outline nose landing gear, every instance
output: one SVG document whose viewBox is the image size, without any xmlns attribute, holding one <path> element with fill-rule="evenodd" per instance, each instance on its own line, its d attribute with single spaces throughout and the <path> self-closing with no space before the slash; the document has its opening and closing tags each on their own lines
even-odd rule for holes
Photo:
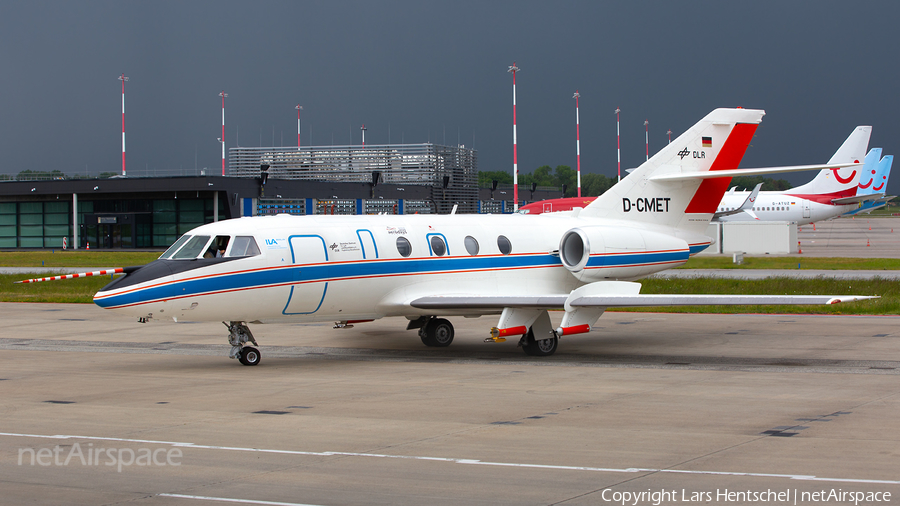
<svg viewBox="0 0 900 506">
<path fill-rule="evenodd" d="M 251 346 L 244 346 L 248 341 L 253 343 L 253 345 L 258 346 L 249 328 L 242 322 L 237 322 L 233 321 L 229 323 L 222 322 L 229 330 L 228 341 L 233 346 L 229 354 L 229 358 L 237 358 L 243 365 L 252 366 L 256 365 L 260 362 L 261 356 L 259 350 Z"/>
</svg>

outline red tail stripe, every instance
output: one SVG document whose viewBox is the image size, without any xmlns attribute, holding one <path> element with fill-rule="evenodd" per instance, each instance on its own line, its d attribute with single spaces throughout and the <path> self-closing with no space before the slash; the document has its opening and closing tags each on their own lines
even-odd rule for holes
<svg viewBox="0 0 900 506">
<path fill-rule="evenodd" d="M 709 170 L 713 171 L 722 170 L 733 170 L 737 168 L 759 124 L 738 123 L 733 128 Z M 711 214 L 715 213 L 720 202 L 731 181 L 731 177 L 704 179 L 686 209 L 684 213 L 696 213 Z"/>
</svg>

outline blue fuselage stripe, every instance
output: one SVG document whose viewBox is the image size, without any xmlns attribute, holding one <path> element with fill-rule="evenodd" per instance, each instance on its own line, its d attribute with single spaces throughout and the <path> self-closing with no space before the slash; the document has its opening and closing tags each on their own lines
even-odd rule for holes
<svg viewBox="0 0 900 506">
<path fill-rule="evenodd" d="M 249 289 L 277 285 L 334 281 L 344 279 L 424 274 L 444 275 L 470 271 L 485 271 L 553 267 L 562 267 L 558 257 L 550 254 L 535 255 L 475 257 L 404 259 L 377 261 L 365 261 L 271 268 L 235 273 L 224 273 L 196 279 L 177 280 L 127 292 L 94 299 L 97 305 L 106 308 L 132 305 L 150 301 L 169 299 L 201 294 Z M 687 261 L 688 250 L 675 252 L 655 253 L 641 253 L 590 257 L 588 267 L 623 267 L 664 262 Z"/>
</svg>

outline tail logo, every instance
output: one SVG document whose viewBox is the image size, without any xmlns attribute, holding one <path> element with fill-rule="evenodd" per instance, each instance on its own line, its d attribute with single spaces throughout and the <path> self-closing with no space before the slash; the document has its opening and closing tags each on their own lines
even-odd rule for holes
<svg viewBox="0 0 900 506">
<path fill-rule="evenodd" d="M 691 153 L 687 148 L 686 146 L 685 148 L 677 153 L 677 154 L 682 160 Z"/>
<path fill-rule="evenodd" d="M 856 175 L 856 171 L 855 168 L 848 178 L 843 178 L 838 174 L 839 168 L 833 168 L 832 171 L 837 181 L 842 184 L 846 184 L 852 182 L 852 181 Z"/>
<path fill-rule="evenodd" d="M 874 180 L 874 175 L 876 171 L 872 170 L 873 177 L 869 179 L 871 180 L 865 184 L 860 183 L 858 186 L 860 187 L 858 188 L 865 189 L 869 187 L 869 186 L 873 184 Z"/>
</svg>

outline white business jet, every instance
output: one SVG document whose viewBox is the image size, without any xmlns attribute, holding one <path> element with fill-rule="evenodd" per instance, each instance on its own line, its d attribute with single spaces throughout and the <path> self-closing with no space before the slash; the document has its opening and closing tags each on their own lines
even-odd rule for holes
<svg viewBox="0 0 900 506">
<path fill-rule="evenodd" d="M 716 109 L 584 209 L 569 213 L 494 215 L 271 216 L 242 218 L 203 225 L 185 234 L 157 260 L 145 266 L 121 269 L 127 272 L 94 295 L 96 305 L 146 321 L 171 318 L 177 321 L 224 321 L 229 329 L 230 356 L 249 366 L 259 363 L 260 354 L 247 323 L 333 321 L 339 327 L 386 317 L 405 317 L 426 346 L 447 347 L 455 335 L 448 316 L 501 315 L 486 341 L 499 342 L 515 336 L 528 355 L 545 356 L 555 353 L 560 337 L 589 332 L 607 307 L 719 304 L 826 304 L 868 297 L 839 296 L 641 295 L 638 279 L 685 263 L 690 256 L 711 244 L 704 232 L 733 176 L 748 172 L 736 169 L 765 111 L 746 109 Z M 549 309 L 565 310 L 559 326 L 551 326 Z M 791 169 L 755 169 L 756 173 L 773 173 Z"/>
</svg>

